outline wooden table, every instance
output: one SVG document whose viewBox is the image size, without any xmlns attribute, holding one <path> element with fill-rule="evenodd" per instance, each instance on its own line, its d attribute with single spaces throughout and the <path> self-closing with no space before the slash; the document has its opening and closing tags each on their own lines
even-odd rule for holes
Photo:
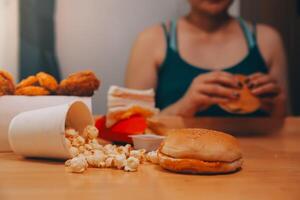
<svg viewBox="0 0 300 200">
<path fill-rule="evenodd" d="M 235 199 L 239 200 L 276 199 L 300 199 L 300 118 L 288 118 L 280 134 L 250 137 L 241 137 L 240 141 L 243 149 L 245 162 L 242 170 L 238 173 L 223 175 L 213 175 L 207 176 L 174 174 L 163 170 L 158 166 L 147 164 L 140 166 L 139 171 L 135 173 L 126 173 L 122 171 L 109 169 L 88 169 L 86 173 L 82 174 L 73 174 L 65 172 L 64 167 L 62 162 L 57 161 L 25 159 L 12 153 L 0 153 L 0 200 L 17 199 L 38 199 L 42 200 L 49 199 L 116 199 L 120 200 L 133 199 L 163 199 L 167 200 L 182 199 L 203 199 L 207 200 L 214 199 Z"/>
</svg>

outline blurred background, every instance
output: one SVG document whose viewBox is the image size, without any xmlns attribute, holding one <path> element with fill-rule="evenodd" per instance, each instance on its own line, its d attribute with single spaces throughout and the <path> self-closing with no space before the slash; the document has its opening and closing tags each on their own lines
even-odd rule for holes
<svg viewBox="0 0 300 200">
<path fill-rule="evenodd" d="M 106 91 L 111 84 L 123 85 L 124 79 L 124 74 L 130 51 L 135 38 L 145 28 L 158 23 L 184 15 L 189 9 L 185 0 L 128 0 L 124 1 L 116 0 L 15 0 L 0 0 L 0 67 L 11 72 L 17 80 L 40 71 L 45 71 L 53 74 L 58 78 L 63 78 L 73 72 L 86 69 L 94 70 L 102 81 L 101 89 L 95 95 L 93 102 L 94 113 L 106 113 Z M 271 25 L 278 29 L 282 35 L 288 55 L 289 69 L 289 105 L 292 115 L 300 115 L 300 93 L 300 84 L 296 82 L 300 76 L 300 0 L 236 0 L 229 11 L 236 16 L 241 16 L 248 20 L 253 20 Z"/>
</svg>

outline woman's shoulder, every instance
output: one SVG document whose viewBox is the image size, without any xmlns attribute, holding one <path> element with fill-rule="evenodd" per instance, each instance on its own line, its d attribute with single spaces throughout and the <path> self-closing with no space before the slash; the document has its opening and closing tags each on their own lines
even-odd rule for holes
<svg viewBox="0 0 300 200">
<path fill-rule="evenodd" d="M 258 46 L 262 55 L 267 62 L 271 60 L 272 60 L 273 56 L 275 53 L 275 52 L 279 51 L 284 47 L 281 35 L 278 30 L 277 30 L 273 27 L 269 25 L 259 23 L 259 24 L 256 25 L 256 34 Z"/>
<path fill-rule="evenodd" d="M 277 30 L 273 27 L 272 26 L 260 23 L 256 25 L 257 34 L 258 40 L 259 38 L 262 42 L 270 44 L 275 43 L 273 42 L 277 43 L 282 41 L 281 35 L 278 30 Z"/>
<path fill-rule="evenodd" d="M 143 50 L 148 52 L 147 54 L 153 56 L 157 63 L 162 63 L 166 54 L 166 49 L 167 45 L 165 37 L 165 34 L 162 25 L 155 25 L 150 27 L 149 27 L 144 30 L 138 34 L 136 41 L 134 46 L 138 49 Z"/>
<path fill-rule="evenodd" d="M 157 45 L 156 44 L 164 41 L 165 40 L 164 35 L 164 31 L 162 25 L 156 25 L 149 27 L 144 30 L 138 34 L 137 38 L 137 42 L 144 43 L 148 43 L 153 45 Z"/>
</svg>

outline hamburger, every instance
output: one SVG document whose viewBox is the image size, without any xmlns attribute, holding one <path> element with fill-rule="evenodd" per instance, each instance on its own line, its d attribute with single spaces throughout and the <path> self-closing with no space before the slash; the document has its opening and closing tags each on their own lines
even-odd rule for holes
<svg viewBox="0 0 300 200">
<path fill-rule="evenodd" d="M 247 77 L 243 75 L 236 75 L 237 79 L 238 79 L 242 86 L 241 89 L 236 90 L 238 91 L 240 95 L 238 99 L 229 101 L 230 102 L 223 103 L 218 105 L 222 108 L 222 109 L 230 113 L 237 114 L 247 114 L 252 113 L 259 109 L 261 105 L 260 101 L 257 97 L 252 94 L 246 83 Z"/>
<path fill-rule="evenodd" d="M 237 139 L 230 135 L 218 131 L 203 129 L 175 129 L 169 131 L 167 137 L 158 150 L 158 154 L 159 164 L 161 167 L 170 171 L 181 173 L 202 174 L 213 174 L 234 172 L 240 169 L 243 163 L 241 150 Z"/>
</svg>

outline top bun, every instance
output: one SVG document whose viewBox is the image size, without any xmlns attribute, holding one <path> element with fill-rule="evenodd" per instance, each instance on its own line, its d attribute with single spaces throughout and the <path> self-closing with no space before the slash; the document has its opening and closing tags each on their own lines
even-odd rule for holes
<svg viewBox="0 0 300 200">
<path fill-rule="evenodd" d="M 195 159 L 212 162 L 215 161 L 228 162 L 232 162 L 241 158 L 242 156 L 241 150 L 237 139 L 230 135 L 218 131 L 203 129 L 175 129 L 169 131 L 168 136 L 165 140 L 160 150 L 164 154 L 174 158 L 189 159 Z"/>
</svg>

